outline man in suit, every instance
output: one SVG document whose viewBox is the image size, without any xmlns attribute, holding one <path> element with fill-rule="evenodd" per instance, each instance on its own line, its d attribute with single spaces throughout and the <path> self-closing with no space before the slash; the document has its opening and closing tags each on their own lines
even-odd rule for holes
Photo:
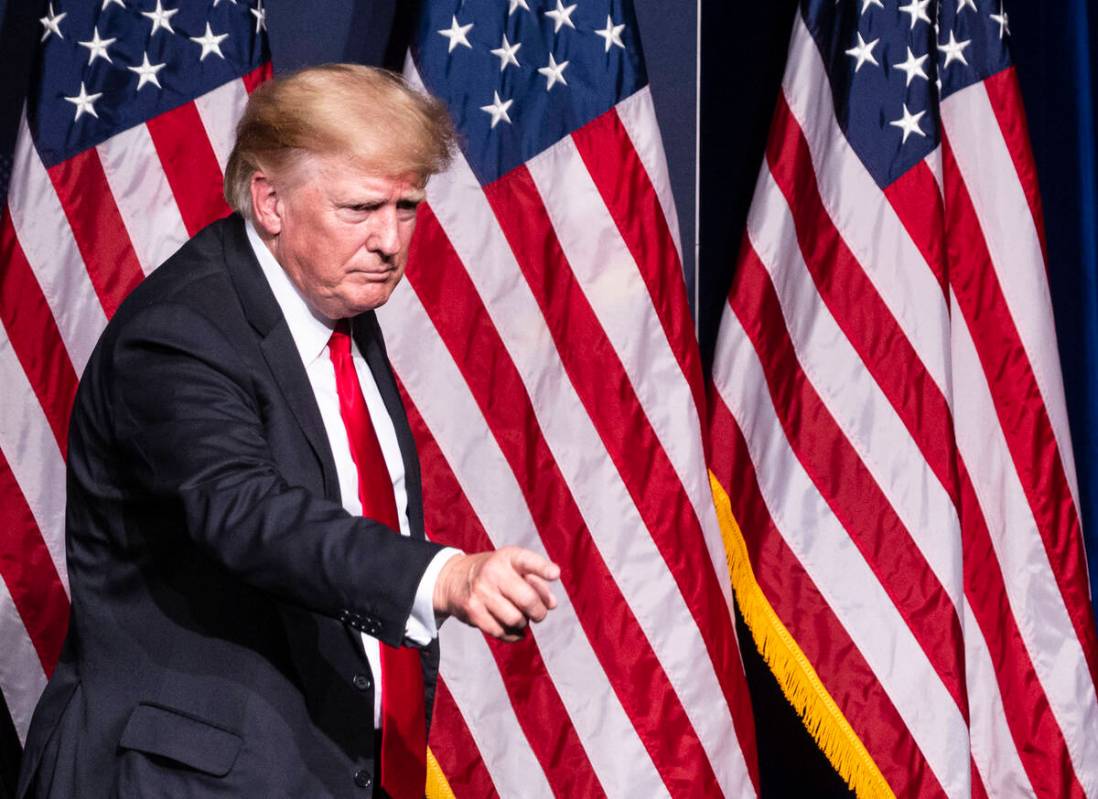
<svg viewBox="0 0 1098 799">
<path fill-rule="evenodd" d="M 201 231 L 135 291 L 108 325 L 83 375 L 70 428 L 67 537 L 73 613 L 63 655 L 37 710 L 28 737 L 19 794 L 46 797 L 242 796 L 246 797 L 423 796 L 427 729 L 438 664 L 437 621 L 451 614 L 503 640 L 514 640 L 556 604 L 548 585 L 560 571 L 538 554 L 514 548 L 469 555 L 431 543 L 424 537 L 419 470 L 410 433 L 373 310 L 387 300 L 402 275 L 425 181 L 447 164 L 454 135 L 444 108 L 387 72 L 358 66 L 329 64 L 263 85 L 250 99 L 226 173 L 226 197 L 238 213 Z"/>
</svg>

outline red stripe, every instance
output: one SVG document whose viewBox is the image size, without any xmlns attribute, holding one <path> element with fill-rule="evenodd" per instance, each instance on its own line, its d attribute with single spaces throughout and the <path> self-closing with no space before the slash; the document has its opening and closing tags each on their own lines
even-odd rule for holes
<svg viewBox="0 0 1098 799">
<path fill-rule="evenodd" d="M 562 583 L 614 689 L 672 795 L 687 795 L 702 788 L 712 795 L 719 791 L 712 768 L 669 680 L 599 552 L 540 429 L 531 400 L 472 283 L 429 207 L 422 208 L 409 262 L 408 278 L 467 382 L 524 495 L 548 555 L 562 567 Z"/>
<path fill-rule="evenodd" d="M 733 511 L 741 527 L 760 588 L 790 632 L 897 796 L 908 797 L 937 797 L 945 794 L 894 705 L 855 645 L 773 523 L 762 495 L 746 443 L 736 422 L 716 392 L 711 393 L 710 430 L 715 459 L 714 470 L 731 500 Z"/>
<path fill-rule="evenodd" d="M 702 636 L 729 709 L 738 705 L 742 684 L 736 684 L 738 658 L 730 611 L 704 542 L 704 534 L 682 484 L 649 421 L 620 360 L 568 264 L 529 172 L 522 166 L 485 188 L 485 193 L 547 323 L 563 365 L 645 525 L 662 556 Z"/>
<path fill-rule="evenodd" d="M 785 325 L 785 319 L 770 277 L 752 246 L 742 249 L 729 302 L 758 354 L 781 425 L 796 456 L 860 552 L 911 631 L 967 721 L 967 696 L 964 686 L 964 650 L 962 629 L 953 602 L 898 516 L 805 375 Z"/>
<path fill-rule="evenodd" d="M 948 298 L 943 220 L 944 216 L 943 202 L 938 183 L 926 160 L 920 162 L 887 187 L 883 192 L 937 280 L 947 302 Z"/>
<path fill-rule="evenodd" d="M 496 799 L 498 793 L 481 757 L 477 746 L 443 679 L 438 677 L 429 746 L 455 794 L 463 799 Z"/>
<path fill-rule="evenodd" d="M 66 456 L 68 419 L 76 393 L 78 379 L 49 306 L 17 239 L 9 216 L 5 212 L 0 218 L 0 299 L 0 322 L 43 410 L 62 456 Z"/>
<path fill-rule="evenodd" d="M 967 469 L 958 454 L 958 483 L 960 490 L 957 505 L 961 526 L 965 595 L 986 642 L 995 670 L 1007 724 L 1026 773 L 1039 796 L 1066 796 L 1071 794 L 1074 772 L 1062 732 L 1051 712 L 1047 698 L 1037 677 L 1007 597 L 1005 583 L 982 512 L 975 495 Z M 903 190 L 888 195 L 901 220 L 921 215 L 923 207 L 936 204 L 943 215 L 936 224 L 906 226 L 923 255 L 936 252 L 944 265 L 944 214 L 938 202 L 940 191 L 925 162 L 915 168 L 924 172 L 924 176 L 913 179 Z M 931 192 L 932 199 L 929 203 L 918 191 Z M 899 181 L 909 181 L 910 172 Z M 1035 741 L 1041 741 L 1040 747 L 1032 746 Z"/>
<path fill-rule="evenodd" d="M 600 797 L 605 795 L 542 658 L 534 636 L 530 635 L 515 644 L 506 644 L 486 636 L 486 641 L 496 661 L 517 719 L 556 796 Z M 438 445 L 406 391 L 402 392 L 424 474 L 424 501 L 425 525 L 433 540 L 471 552 L 487 551 L 494 548 Z"/>
<path fill-rule="evenodd" d="M 250 72 L 241 77 L 241 79 L 249 95 L 262 83 L 272 78 L 273 74 L 272 61 L 266 61 Z"/>
<path fill-rule="evenodd" d="M 983 84 L 987 93 L 1005 143 L 1015 167 L 1018 179 L 1027 199 L 1033 222 L 1038 234 L 1045 263 L 1048 262 L 1046 236 L 1036 166 L 1033 159 L 1026 118 L 1015 68 L 1012 66 L 984 80 Z"/>
<path fill-rule="evenodd" d="M 33 515 L 4 455 L 0 451 L 0 530 L 4 531 L 0 538 L 0 575 L 6 584 L 47 676 L 51 674 L 59 656 L 68 625 L 69 601 Z"/>
<path fill-rule="evenodd" d="M 626 130 L 616 110 L 612 109 L 571 134 L 579 153 L 643 278 L 667 338 L 693 394 L 699 414 L 704 407 L 704 390 L 698 346 L 685 289 L 682 267 L 672 234 L 655 190 Z"/>
<path fill-rule="evenodd" d="M 149 120 L 146 124 L 189 235 L 193 235 L 210 223 L 229 214 L 230 210 L 225 202 L 222 191 L 223 178 L 219 164 L 194 102 L 188 102 Z"/>
<path fill-rule="evenodd" d="M 1098 691 L 1098 643 L 1087 588 L 1088 583 L 1079 520 L 1049 418 L 1027 354 L 1019 336 L 1002 290 L 971 198 L 959 172 L 952 150 L 943 130 L 942 142 L 949 249 L 950 283 L 969 328 L 988 383 L 1003 434 L 1035 520 L 1057 584 L 1089 667 L 1091 678 Z"/>
<path fill-rule="evenodd" d="M 108 318 L 113 315 L 124 298 L 140 283 L 144 276 L 113 195 L 96 148 L 90 148 L 47 170 L 70 225 L 79 251 L 94 288 Z"/>
</svg>

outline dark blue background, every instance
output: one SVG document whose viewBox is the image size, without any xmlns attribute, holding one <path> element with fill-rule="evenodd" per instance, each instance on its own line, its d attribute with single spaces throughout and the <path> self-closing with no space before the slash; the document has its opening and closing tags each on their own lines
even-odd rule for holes
<svg viewBox="0 0 1098 799">
<path fill-rule="evenodd" d="M 667 153 L 682 234 L 686 277 L 692 300 L 695 295 L 695 247 L 697 243 L 697 312 L 704 358 L 708 364 L 762 153 L 785 58 L 795 0 L 742 3 L 701 0 L 702 83 L 700 115 L 696 109 L 697 6 L 687 0 L 635 0 L 653 95 Z M 1094 89 L 1098 78 L 1098 12 L 1087 10 L 1087 0 L 1063 0 L 1057 3 L 1004 0 L 1010 17 L 1012 54 L 1019 71 L 1041 183 L 1049 245 L 1049 266 L 1086 529 L 1098 524 L 1098 232 L 1098 162 Z M 413 23 L 416 3 L 396 0 L 312 0 L 267 0 L 272 52 L 277 70 L 326 61 L 354 60 L 400 68 Z M 849 794 L 804 731 L 757 654 L 747 646 L 744 656 L 755 705 L 764 796 L 841 796 Z M 0 0 L 0 197 L 7 185 L 8 160 L 31 51 L 39 39 L 44 0 Z M 0 797 L 5 796 L 17 766 L 18 749 L 10 721 L 0 709 Z M 700 225 L 695 231 L 695 145 L 701 119 Z M 1098 580 L 1098 536 L 1088 539 L 1092 585 Z M 741 643 L 752 640 L 741 627 Z"/>
</svg>

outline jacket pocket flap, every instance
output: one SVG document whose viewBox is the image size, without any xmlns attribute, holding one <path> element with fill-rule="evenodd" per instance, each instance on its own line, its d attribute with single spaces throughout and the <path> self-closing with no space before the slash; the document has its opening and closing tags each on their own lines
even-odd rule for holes
<svg viewBox="0 0 1098 799">
<path fill-rule="evenodd" d="M 170 709 L 148 704 L 140 704 L 132 711 L 120 740 L 120 747 L 168 758 L 212 776 L 221 777 L 228 773 L 238 756 L 243 741 L 238 735 Z"/>
</svg>

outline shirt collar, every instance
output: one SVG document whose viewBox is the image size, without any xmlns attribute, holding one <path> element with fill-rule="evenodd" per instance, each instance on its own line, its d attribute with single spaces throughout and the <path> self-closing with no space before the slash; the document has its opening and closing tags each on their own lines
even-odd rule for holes
<svg viewBox="0 0 1098 799">
<path fill-rule="evenodd" d="M 273 254 L 259 236 L 251 222 L 245 222 L 248 240 L 286 321 L 293 340 L 299 352 L 303 364 L 307 366 L 323 355 L 335 326 L 335 321 L 327 319 L 314 311 L 290 279 Z"/>
</svg>

